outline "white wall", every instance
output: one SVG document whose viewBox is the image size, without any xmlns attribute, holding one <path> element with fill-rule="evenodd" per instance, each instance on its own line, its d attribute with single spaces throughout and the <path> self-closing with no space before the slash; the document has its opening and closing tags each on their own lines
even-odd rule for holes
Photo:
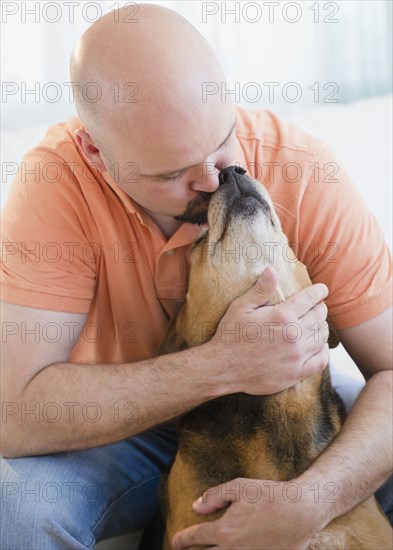
<svg viewBox="0 0 393 550">
<path fill-rule="evenodd" d="M 214 2 L 188 1 L 149 2 L 165 5 L 184 15 L 212 44 L 224 68 L 228 81 L 228 87 L 220 86 L 221 93 L 233 91 L 232 99 L 248 107 L 267 107 L 281 114 L 289 114 L 313 106 L 341 104 L 361 98 L 389 93 L 391 88 L 391 25 L 392 3 L 388 0 L 291 1 L 274 2 L 265 0 L 254 2 L 242 1 Z M 43 0 L 9 1 L 3 0 L 1 4 L 2 28 L 2 129 L 10 130 L 42 123 L 50 123 L 65 119 L 75 113 L 72 97 L 70 93 L 69 60 L 72 49 L 81 33 L 103 14 L 113 10 L 117 6 L 123 7 L 132 19 L 133 2 L 71 0 L 67 2 Z"/>
</svg>

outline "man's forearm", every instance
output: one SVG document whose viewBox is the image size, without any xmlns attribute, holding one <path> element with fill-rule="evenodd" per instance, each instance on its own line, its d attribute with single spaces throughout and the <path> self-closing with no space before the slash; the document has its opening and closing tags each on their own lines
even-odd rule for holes
<svg viewBox="0 0 393 550">
<path fill-rule="evenodd" d="M 306 489 L 311 487 L 316 488 L 316 483 L 321 487 L 330 482 L 334 483 L 338 490 L 334 498 L 326 499 L 318 504 L 321 526 L 327 525 L 333 518 L 343 514 L 367 498 L 378 489 L 389 476 L 393 470 L 392 455 L 392 383 L 393 375 L 392 371 L 383 371 L 376 374 L 370 379 L 359 396 L 339 435 L 327 449 L 297 481 Z"/>
<path fill-rule="evenodd" d="M 66 363 L 50 365 L 42 370 L 32 379 L 18 398 L 11 401 L 3 401 L 2 436 L 2 454 L 7 457 L 23 456 L 84 449 L 115 442 L 150 428 L 155 425 L 169 421 L 204 402 L 217 396 L 217 387 L 211 363 L 211 352 L 207 344 L 183 352 L 171 354 L 131 364 L 91 365 Z"/>
</svg>

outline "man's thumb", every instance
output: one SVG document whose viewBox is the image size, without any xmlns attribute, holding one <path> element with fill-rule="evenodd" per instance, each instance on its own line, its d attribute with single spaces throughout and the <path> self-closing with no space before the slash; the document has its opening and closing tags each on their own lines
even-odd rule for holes
<svg viewBox="0 0 393 550">
<path fill-rule="evenodd" d="M 278 277 L 276 270 L 270 266 L 267 266 L 264 270 L 255 283 L 240 299 L 242 304 L 250 306 L 254 309 L 264 305 L 270 300 L 276 289 Z"/>
</svg>

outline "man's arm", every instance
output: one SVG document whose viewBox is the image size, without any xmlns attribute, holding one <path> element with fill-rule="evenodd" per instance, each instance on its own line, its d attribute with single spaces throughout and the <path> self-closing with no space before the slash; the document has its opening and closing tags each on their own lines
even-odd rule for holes
<svg viewBox="0 0 393 550">
<path fill-rule="evenodd" d="M 234 339 L 230 346 L 231 362 L 223 351 L 227 346 L 221 342 L 221 330 L 216 335 L 215 340 L 188 350 L 129 364 L 74 364 L 68 362 L 72 348 L 81 332 L 87 316 L 42 310 L 2 303 L 2 326 L 7 328 L 7 341 L 3 344 L 2 363 L 2 454 L 7 457 L 24 456 L 82 449 L 115 442 L 170 420 L 213 398 L 238 391 L 260 394 L 268 394 L 280 391 L 321 370 L 327 361 L 327 351 L 322 338 L 314 340 L 314 332 L 309 328 L 316 322 L 322 325 L 326 315 L 326 306 L 321 302 L 327 295 L 326 285 L 318 285 L 299 291 L 287 301 L 275 307 L 262 307 L 271 297 L 275 289 L 277 276 L 273 270 L 267 269 L 254 286 L 232 304 L 223 320 L 230 328 L 241 320 L 273 324 L 276 335 L 271 343 L 269 330 L 263 331 L 263 338 L 254 345 L 245 340 Z M 67 331 L 60 330 L 61 340 L 28 336 L 22 339 L 18 328 L 38 325 L 40 332 L 51 325 L 78 326 L 70 340 Z M 303 345 L 294 344 L 283 336 L 282 326 L 288 322 L 298 322 L 298 316 L 304 331 Z M 293 354 L 302 368 L 293 369 Z M 250 361 L 246 352 L 253 353 L 256 361 Z M 280 369 L 270 369 L 275 364 L 280 365 Z"/>
<path fill-rule="evenodd" d="M 307 484 L 330 481 L 335 482 L 339 490 L 336 496 L 337 503 L 325 505 L 324 513 L 328 519 L 342 514 L 364 500 L 379 488 L 392 472 L 393 466 L 392 450 L 393 446 L 392 435 L 393 401 L 392 397 L 393 387 L 392 356 L 392 307 L 374 318 L 355 327 L 339 331 L 342 343 L 365 377 L 367 382 L 347 418 L 340 434 L 328 448 L 301 477 L 301 481 Z"/>
<path fill-rule="evenodd" d="M 266 480 L 252 480 L 239 478 L 215 488 L 210 488 L 194 506 L 195 511 L 201 514 L 208 514 L 232 504 L 220 520 L 195 525 L 176 534 L 173 541 L 175 548 L 182 549 L 192 545 L 217 545 L 213 548 L 255 548 L 264 540 L 264 548 L 306 548 L 314 535 L 319 532 L 333 519 L 343 514 L 363 501 L 378 489 L 392 472 L 392 309 L 390 308 L 374 318 L 353 328 L 339 331 L 342 342 L 368 381 L 355 403 L 339 435 L 318 459 L 298 478 L 293 480 L 302 496 L 297 502 L 292 493 L 286 498 L 288 485 L 284 482 L 273 482 Z M 260 487 L 261 499 L 249 501 L 244 497 L 251 482 Z M 281 519 L 286 517 L 284 529 Z"/>
<path fill-rule="evenodd" d="M 168 420 L 213 397 L 215 388 L 208 375 L 211 358 L 204 347 L 130 364 L 75 364 L 69 362 L 71 350 L 81 334 L 87 316 L 29 308 L 2 302 L 1 307 L 3 337 L 1 379 L 2 422 L 1 427 L 1 454 L 9 458 L 83 449 L 115 442 Z M 50 326 L 60 327 L 60 341 L 47 331 Z M 72 332 L 64 327 L 73 327 Z"/>
</svg>

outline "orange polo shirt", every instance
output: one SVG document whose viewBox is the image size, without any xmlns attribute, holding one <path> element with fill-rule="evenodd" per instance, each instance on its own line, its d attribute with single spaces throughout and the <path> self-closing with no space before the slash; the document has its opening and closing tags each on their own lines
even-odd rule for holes
<svg viewBox="0 0 393 550">
<path fill-rule="evenodd" d="M 202 228 L 184 223 L 168 241 L 153 220 L 105 174 L 105 179 L 87 164 L 74 138 L 74 131 L 82 126 L 78 118 L 50 127 L 43 141 L 25 155 L 3 212 L 1 278 L 2 300 L 29 307 L 56 311 L 89 313 L 82 335 L 72 350 L 71 361 L 89 363 L 131 362 L 155 356 L 168 323 L 186 294 L 190 248 Z M 237 108 L 237 130 L 238 146 L 236 162 L 265 185 L 278 209 L 283 229 L 301 261 L 306 265 L 313 282 L 325 282 L 330 291 L 327 303 L 331 320 L 339 328 L 351 327 L 372 318 L 391 305 L 392 261 L 380 228 L 346 173 L 323 143 L 295 127 L 279 120 L 273 113 L 264 110 L 252 111 Z M 55 339 L 60 331 L 72 331 L 72 326 L 40 327 L 43 337 Z"/>
</svg>

